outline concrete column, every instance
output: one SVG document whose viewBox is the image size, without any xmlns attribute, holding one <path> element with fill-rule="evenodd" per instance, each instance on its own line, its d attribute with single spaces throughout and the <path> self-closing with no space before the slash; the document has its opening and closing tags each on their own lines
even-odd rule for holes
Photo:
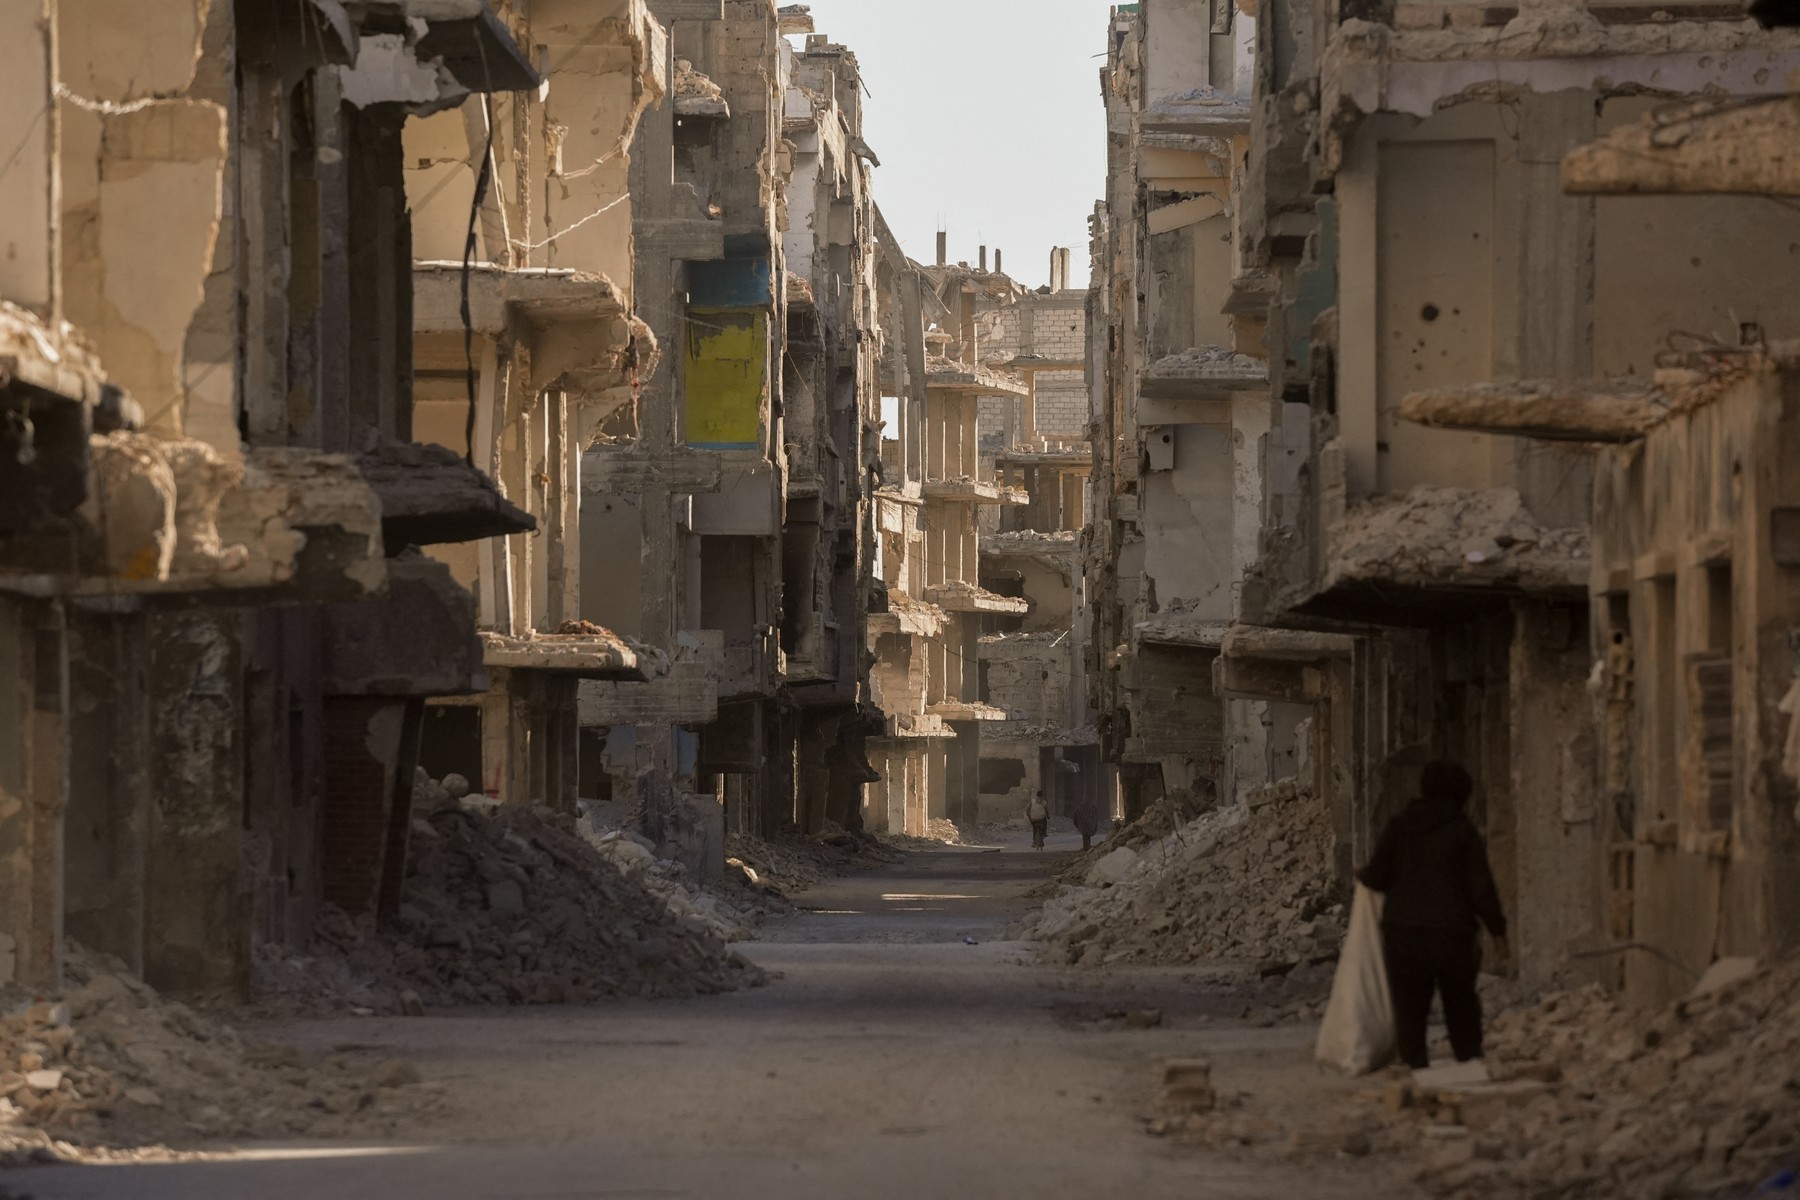
<svg viewBox="0 0 1800 1200">
<path fill-rule="evenodd" d="M 153 800 L 147 831 L 145 918 L 145 978 L 153 986 L 170 992 L 242 995 L 248 984 L 250 896 L 241 885 L 244 771 L 242 680 L 244 648 L 237 616 L 202 612 L 151 616 L 149 621 L 150 665 L 148 676 Z"/>
<path fill-rule="evenodd" d="M 59 987 L 62 926 L 63 815 L 66 799 L 67 746 L 64 720 L 68 710 L 67 655 L 61 615 L 55 605 L 0 600 L 0 982 L 15 980 L 33 988 Z"/>
<path fill-rule="evenodd" d="M 64 825 L 65 930 L 69 936 L 91 949 L 115 955 L 135 971 L 143 970 L 146 804 L 151 782 L 147 775 L 149 720 L 145 689 L 145 620 L 140 616 L 71 613 L 69 648 L 70 695 L 81 698 L 71 709 L 69 732 L 71 750 L 68 805 Z"/>
<path fill-rule="evenodd" d="M 398 882 L 387 877 L 402 873 L 410 818 L 412 770 L 416 762 L 421 702 L 373 697 L 331 697 L 325 703 L 326 764 L 322 830 L 324 899 L 354 915 L 375 914 L 385 891 L 397 910 Z"/>
</svg>

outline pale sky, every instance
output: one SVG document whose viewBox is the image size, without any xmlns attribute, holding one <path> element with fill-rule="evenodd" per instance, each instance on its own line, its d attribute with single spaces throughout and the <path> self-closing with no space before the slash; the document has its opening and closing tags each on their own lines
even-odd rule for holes
<svg viewBox="0 0 1800 1200">
<path fill-rule="evenodd" d="M 926 264 L 934 260 L 936 230 L 949 229 L 949 261 L 976 261 L 980 243 L 1004 250 L 1006 272 L 1033 289 L 1048 282 L 1049 250 L 1058 245 L 1073 249 L 1073 285 L 1088 283 L 1088 217 L 1104 190 L 1105 122 L 1098 82 L 1106 45 L 1110 0 L 810 0 L 817 31 L 856 52 L 866 86 L 865 139 L 883 163 L 874 173 L 876 200 L 908 255 Z"/>
</svg>

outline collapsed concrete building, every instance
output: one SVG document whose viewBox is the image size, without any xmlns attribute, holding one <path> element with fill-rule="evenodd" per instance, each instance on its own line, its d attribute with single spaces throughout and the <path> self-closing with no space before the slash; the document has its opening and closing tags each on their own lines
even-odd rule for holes
<svg viewBox="0 0 1800 1200">
<path fill-rule="evenodd" d="M 920 835 L 935 818 L 969 829 L 1018 817 L 1032 792 L 1043 789 L 1057 812 L 1070 812 L 1089 788 L 1104 788 L 1077 673 L 1075 533 L 1084 522 L 1083 482 L 1088 469 L 1084 293 L 1067 288 L 1068 250 L 1052 251 L 1051 286 L 1029 293 L 982 254 L 977 266 L 944 262 L 947 235 L 939 233 L 939 262 L 927 268 L 905 257 L 889 234 L 878 274 L 884 327 L 882 486 L 875 492 L 887 610 L 870 618 L 875 690 L 887 724 L 871 748 L 880 781 L 868 793 L 872 825 Z"/>
<path fill-rule="evenodd" d="M 532 521 L 526 529 L 433 551 L 475 596 L 489 687 L 478 695 L 433 703 L 424 723 L 423 762 L 434 779 L 458 772 L 496 800 L 542 804 L 572 812 L 580 795 L 579 692 L 584 679 L 622 685 L 666 677 L 659 656 L 586 619 L 581 501 L 582 452 L 610 416 L 631 405 L 634 385 L 655 368 L 659 342 L 635 317 L 628 150 L 643 112 L 671 89 L 667 35 L 641 0 L 578 4 L 535 1 L 513 17 L 522 44 L 540 48 L 545 80 L 541 94 L 522 92 L 470 99 L 408 125 L 406 188 L 413 215 L 415 370 L 415 427 L 422 437 L 481 468 Z"/>
<path fill-rule="evenodd" d="M 1341 872 L 1366 859 L 1379 828 L 1409 797 L 1418 765 L 1441 756 L 1467 764 L 1514 930 L 1515 969 L 1529 981 L 1566 973 L 1602 979 L 1649 1003 L 1678 994 L 1719 955 L 1768 955 L 1794 943 L 1794 780 L 1780 765 L 1794 656 L 1794 599 L 1776 530 L 1787 502 L 1772 464 L 1787 420 L 1779 349 L 1800 314 L 1767 254 L 1800 235 L 1794 212 L 1755 197 L 1780 187 L 1779 170 L 1738 178 L 1758 155 L 1710 141 L 1783 116 L 1772 100 L 1800 59 L 1792 32 L 1758 32 L 1736 8 L 1661 14 L 1609 5 L 1380 4 L 1342 11 L 1306 2 L 1231 8 L 1149 0 L 1114 10 L 1108 76 L 1115 183 L 1098 219 L 1096 307 L 1117 337 L 1098 384 L 1111 439 L 1097 439 L 1093 582 L 1096 690 L 1103 734 L 1130 803 L 1148 691 L 1205 713 L 1216 731 L 1162 762 L 1157 788 L 1188 787 L 1193 764 L 1229 799 L 1283 774 L 1331 799 Z M 1172 394 L 1237 442 L 1205 477 L 1219 494 L 1188 505 L 1202 528 L 1177 535 L 1191 558 L 1229 544 L 1210 605 L 1165 602 L 1157 478 L 1170 470 L 1153 420 Z M 1146 671 L 1145 642 L 1183 636 L 1195 657 L 1183 676 Z M 1189 316 L 1167 296 L 1204 279 L 1199 354 L 1179 354 Z M 1170 232 L 1201 211 L 1219 227 L 1201 251 Z M 1715 99 L 1691 112 L 1659 110 L 1701 95 Z"/>
<path fill-rule="evenodd" d="M 581 733 L 594 764 L 587 793 L 635 804 L 647 834 L 704 877 L 722 870 L 724 835 L 857 822 L 870 769 L 861 744 L 871 725 L 864 644 L 872 572 L 869 485 L 875 405 L 873 153 L 862 139 L 860 80 L 854 55 L 815 32 L 804 8 L 778 10 L 766 0 L 730 0 L 710 5 L 668 4 L 674 95 L 640 122 L 630 159 L 639 308 L 667 364 L 599 424 L 582 460 L 583 618 L 666 651 L 672 668 L 664 681 L 591 684 L 582 696 Z"/>
<path fill-rule="evenodd" d="M 6 212 L 0 296 L 0 976 L 53 985 L 65 937 L 117 955 L 159 988 L 241 996 L 257 944 L 307 945 L 323 913 L 392 917 L 407 867 L 415 774 L 461 775 L 490 800 L 576 813 L 579 801 L 623 800 L 630 820 L 701 877 L 722 869 L 724 832 L 857 824 L 870 771 L 861 740 L 881 724 L 869 701 L 866 619 L 874 588 L 872 473 L 877 463 L 876 223 L 855 56 L 812 32 L 808 13 L 759 0 L 386 0 L 32 1 L 1 17 L 0 131 L 19 152 L 0 174 Z"/>
<path fill-rule="evenodd" d="M 1219 697 L 1213 680 L 1246 571 L 1255 560 L 1262 513 L 1260 448 L 1270 420 L 1260 324 L 1253 315 L 1262 280 L 1240 269 L 1235 223 L 1250 133 L 1256 22 L 1232 7 L 1167 2 L 1118 8 L 1112 17 L 1103 83 L 1109 130 L 1107 195 L 1094 217 L 1093 384 L 1096 421 L 1091 534 L 1084 566 L 1093 633 L 1087 663 L 1106 760 L 1116 765 L 1120 808 L 1131 817 L 1162 796 L 1203 805 L 1295 773 L 1305 712 L 1261 696 Z"/>
<path fill-rule="evenodd" d="M 487 93 L 539 87 L 541 79 L 505 24 L 482 4 L 351 6 L 318 2 L 103 4 L 46 0 L 7 8 L 3 126 L 20 164 L 0 178 L 9 244 L 0 271 L 5 350 L 0 486 L 0 670 L 7 682 L 0 721 L 0 968 L 28 983 L 54 984 L 65 936 L 116 955 L 160 988 L 233 995 L 245 987 L 252 940 L 303 942 L 324 903 L 369 913 L 396 901 L 425 699 L 487 687 L 472 598 L 417 547 L 533 528 L 533 520 L 469 463 L 415 443 L 405 129 L 413 118 Z"/>
</svg>

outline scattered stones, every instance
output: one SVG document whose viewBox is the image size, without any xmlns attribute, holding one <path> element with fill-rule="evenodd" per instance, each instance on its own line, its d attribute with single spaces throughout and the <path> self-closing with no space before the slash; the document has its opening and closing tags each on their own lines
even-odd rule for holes
<svg viewBox="0 0 1800 1200">
<path fill-rule="evenodd" d="M 1164 1062 L 1160 1068 L 1160 1089 L 1157 1106 L 1165 1112 L 1191 1113 L 1211 1111 L 1217 1104 L 1217 1096 L 1212 1084 L 1212 1063 L 1203 1059 L 1175 1059 Z"/>
<path fill-rule="evenodd" d="M 1500 1015 L 1490 1033 L 1486 1073 L 1436 1069 L 1410 1077 L 1400 1068 L 1387 1088 L 1361 1094 L 1383 1117 L 1382 1141 L 1392 1151 L 1419 1155 L 1418 1179 L 1440 1195 L 1461 1197 L 1746 1195 L 1775 1173 L 1800 1163 L 1800 958 L 1768 971 L 1726 959 L 1688 998 L 1660 1013 L 1628 1012 L 1597 986 L 1556 993 L 1536 1005 Z"/>
<path fill-rule="evenodd" d="M 418 1086 L 418 1075 L 376 1068 L 375 1076 L 349 1058 L 312 1056 L 289 1047 L 256 1042 L 178 1002 L 169 1001 L 128 973 L 122 963 L 71 944 L 66 963 L 67 990 L 60 998 L 32 995 L 13 984 L 0 989 L 0 1039 L 0 1063 L 17 1063 L 30 1069 L 0 1072 L 0 1167 L 40 1162 L 169 1156 L 169 1145 L 232 1137 L 382 1136 L 439 1103 L 436 1091 Z"/>
<path fill-rule="evenodd" d="M 755 929 L 769 916 L 793 910 L 783 894 L 739 860 L 729 861 L 723 883 L 703 888 L 690 881 L 686 868 L 676 862 L 657 858 L 650 841 L 631 831 L 601 830 L 585 818 L 577 826 L 578 833 L 629 880 L 653 893 L 678 920 L 691 928 L 706 929 L 723 941 L 734 942 L 752 939 Z"/>
<path fill-rule="evenodd" d="M 259 949 L 254 977 L 259 1004 L 279 1012 L 420 1015 L 428 1008 L 461 1005 L 574 1004 L 621 996 L 668 997 L 715 993 L 764 982 L 764 974 L 726 945 L 730 927 L 717 913 L 703 912 L 662 868 L 648 869 L 634 852 L 629 869 L 584 838 L 574 818 L 533 807 L 496 805 L 482 797 L 454 798 L 442 784 L 414 790 L 428 794 L 426 811 L 416 813 L 405 893 L 396 918 L 387 926 L 328 909 L 317 924 L 314 947 L 302 955 L 276 946 Z"/>
<path fill-rule="evenodd" d="M 1331 857 L 1332 837 L 1325 803 L 1287 782 L 1255 797 L 1255 803 L 1214 810 L 1136 848 L 1116 844 L 1086 864 L 1081 885 L 1065 884 L 1018 928 L 1020 935 L 1049 943 L 1061 960 L 1072 964 L 1238 962 L 1282 993 L 1281 1011 L 1296 1016 L 1312 1016 L 1322 1004 L 1343 935 L 1346 908 Z"/>
<path fill-rule="evenodd" d="M 757 877 L 790 895 L 802 891 L 826 879 L 838 877 L 879 862 L 894 863 L 904 860 L 903 851 L 884 845 L 877 837 L 831 826 L 813 838 L 790 828 L 773 840 L 733 834 L 726 841 L 732 863 L 751 869 Z"/>
</svg>

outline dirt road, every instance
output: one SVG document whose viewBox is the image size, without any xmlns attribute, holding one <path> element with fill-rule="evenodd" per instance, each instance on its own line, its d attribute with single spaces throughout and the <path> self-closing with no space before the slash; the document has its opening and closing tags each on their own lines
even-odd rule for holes
<svg viewBox="0 0 1800 1200">
<path fill-rule="evenodd" d="M 353 1044 L 376 1056 L 406 1056 L 446 1089 L 450 1113 L 408 1145 L 250 1146 L 203 1163 L 16 1171 L 0 1187 L 43 1200 L 306 1200 L 365 1197 L 393 1200 L 588 1200 L 702 1196 L 760 1200 L 917 1200 L 944 1197 L 1080 1200 L 1385 1196 L 1405 1193 L 1370 1159 L 1294 1168 L 1274 1156 L 1235 1158 L 1155 1140 L 1142 1131 L 1156 1059 L 1197 1054 L 1214 1059 L 1217 1082 L 1266 1104 L 1308 1104 L 1313 1090 L 1346 1086 L 1312 1074 L 1305 1029 L 1256 1029 L 1240 1020 L 1243 996 L 1192 971 L 1051 969 L 1023 962 L 1031 948 L 997 939 L 1028 904 L 1021 895 L 1062 857 L 1009 846 L 1003 853 L 964 849 L 914 854 L 904 864 L 818 887 L 801 897 L 807 909 L 773 926 L 746 951 L 783 977 L 764 989 L 724 997 L 591 1008 L 487 1011 L 421 1018 L 289 1022 L 257 1031 L 321 1048 Z M 1163 1009 L 1161 1028 L 1104 1030 L 1095 1021 L 1106 1009 Z"/>
</svg>

